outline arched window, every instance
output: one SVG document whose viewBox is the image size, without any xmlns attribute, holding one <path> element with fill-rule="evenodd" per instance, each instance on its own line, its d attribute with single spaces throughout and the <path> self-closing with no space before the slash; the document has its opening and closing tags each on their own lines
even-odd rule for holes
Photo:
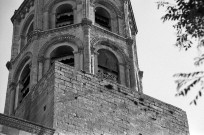
<svg viewBox="0 0 204 135">
<path fill-rule="evenodd" d="M 111 30 L 111 23 L 110 20 L 111 22 L 110 15 L 105 9 L 101 7 L 97 7 L 95 10 L 95 23 L 106 29 Z"/>
<path fill-rule="evenodd" d="M 21 42 L 19 50 L 20 52 L 28 42 L 29 41 L 31 32 L 34 30 L 34 23 L 33 18 L 34 20 L 34 15 L 32 15 L 34 14 L 30 15 L 23 26 L 21 33 Z"/>
<path fill-rule="evenodd" d="M 101 49 L 97 52 L 99 53 L 98 58 L 98 75 L 103 78 L 118 82 L 119 78 L 119 68 L 118 61 L 116 57 L 113 53 L 109 51 L 104 49 Z"/>
<path fill-rule="evenodd" d="M 19 103 L 21 103 L 26 96 L 29 92 L 30 82 L 30 66 L 28 63 L 23 69 L 20 76 L 19 81 L 19 85 L 20 83 L 19 87 L 18 102 Z"/>
<path fill-rule="evenodd" d="M 68 4 L 64 4 L 64 5 L 59 6 L 56 11 L 56 27 L 61 27 L 69 25 L 74 23 L 74 19 L 72 6 Z"/>
<path fill-rule="evenodd" d="M 52 51 L 51 55 L 50 53 L 51 62 L 51 66 L 54 61 L 58 61 L 71 66 L 74 66 L 74 58 L 73 49 L 71 47 L 67 46 L 61 46 Z"/>
<path fill-rule="evenodd" d="M 28 28 L 26 35 L 26 39 L 27 43 L 30 38 L 30 35 L 31 33 L 34 29 L 33 21 Z"/>
</svg>

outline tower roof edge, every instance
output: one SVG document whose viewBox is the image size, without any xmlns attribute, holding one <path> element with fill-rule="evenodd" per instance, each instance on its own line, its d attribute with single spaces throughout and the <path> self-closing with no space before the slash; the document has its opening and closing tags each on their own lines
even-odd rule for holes
<svg viewBox="0 0 204 135">
<path fill-rule="evenodd" d="M 138 31 L 135 19 L 133 10 L 131 2 L 131 0 L 128 0 L 128 3 L 130 10 L 133 21 L 133 25 L 135 30 L 136 35 L 138 32 Z"/>
<path fill-rule="evenodd" d="M 12 24 L 14 21 L 23 9 L 29 1 L 33 1 L 34 3 L 34 0 L 24 0 L 21 4 L 19 8 L 16 10 L 14 12 L 13 17 L 12 15 L 11 19 Z"/>
</svg>

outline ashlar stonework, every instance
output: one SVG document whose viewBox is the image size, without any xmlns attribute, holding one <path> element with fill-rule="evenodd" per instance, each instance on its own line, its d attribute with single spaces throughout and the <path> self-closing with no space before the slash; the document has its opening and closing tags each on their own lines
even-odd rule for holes
<svg viewBox="0 0 204 135">
<path fill-rule="evenodd" d="M 180 109 L 171 105 L 162 102 L 143 93 L 142 84 L 142 78 L 143 72 L 139 70 L 138 62 L 136 40 L 137 28 L 130 0 L 25 0 L 15 12 L 11 19 L 14 29 L 13 34 L 11 60 L 6 64 L 9 71 L 8 84 L 4 114 L 0 114 L 0 134 L 17 135 L 105 135 L 189 135 L 188 123 L 186 113 Z"/>
</svg>

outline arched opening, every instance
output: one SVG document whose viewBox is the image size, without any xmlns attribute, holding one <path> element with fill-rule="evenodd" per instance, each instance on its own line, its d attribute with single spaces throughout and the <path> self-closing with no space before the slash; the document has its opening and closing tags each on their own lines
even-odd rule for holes
<svg viewBox="0 0 204 135">
<path fill-rule="evenodd" d="M 61 46 L 52 51 L 51 55 L 50 53 L 51 65 L 55 62 L 53 61 L 58 61 L 62 63 L 70 66 L 74 66 L 74 56 L 73 49 L 71 47 L 67 46 Z"/>
<path fill-rule="evenodd" d="M 20 52 L 28 42 L 29 41 L 31 32 L 34 30 L 34 23 L 33 18 L 34 20 L 34 15 L 32 15 L 34 14 L 30 15 L 23 26 L 23 28 L 21 32 L 21 41 L 19 42 L 21 42 L 19 50 Z"/>
<path fill-rule="evenodd" d="M 56 27 L 61 27 L 73 24 L 74 22 L 74 18 L 72 6 L 68 4 L 64 4 L 64 5 L 59 6 L 56 11 Z"/>
<path fill-rule="evenodd" d="M 104 49 L 101 49 L 97 52 L 99 53 L 98 58 L 98 75 L 103 78 L 106 79 L 107 79 L 118 82 L 119 80 L 119 66 L 118 61 L 116 57 L 113 53 L 109 51 Z"/>
<path fill-rule="evenodd" d="M 29 92 L 30 82 L 30 66 L 28 63 L 23 69 L 20 76 L 19 83 L 20 83 L 19 90 L 18 103 L 21 103 L 26 96 Z"/>
<path fill-rule="evenodd" d="M 110 17 L 111 19 L 110 15 L 105 9 L 101 7 L 97 7 L 95 10 L 95 23 L 106 29 L 111 30 L 111 20 Z"/>
<path fill-rule="evenodd" d="M 30 35 L 33 30 L 34 30 L 34 26 L 33 21 L 28 28 L 26 35 L 26 39 L 27 43 L 30 38 Z"/>
</svg>

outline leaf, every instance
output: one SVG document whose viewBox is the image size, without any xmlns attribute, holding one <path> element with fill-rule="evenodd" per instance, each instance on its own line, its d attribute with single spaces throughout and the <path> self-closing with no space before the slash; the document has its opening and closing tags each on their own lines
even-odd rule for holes
<svg viewBox="0 0 204 135">
<path fill-rule="evenodd" d="M 199 96 L 201 97 L 202 96 L 202 92 L 200 90 L 199 92 Z"/>
</svg>

